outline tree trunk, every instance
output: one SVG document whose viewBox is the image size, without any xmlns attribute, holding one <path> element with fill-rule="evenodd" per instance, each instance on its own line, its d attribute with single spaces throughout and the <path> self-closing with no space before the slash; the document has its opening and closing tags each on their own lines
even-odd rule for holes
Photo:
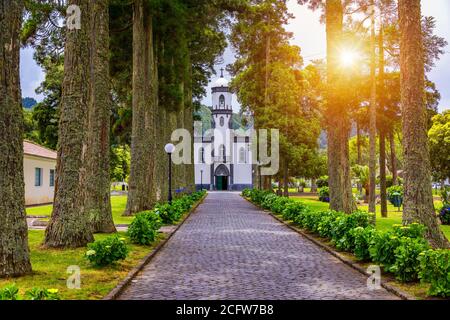
<svg viewBox="0 0 450 320">
<path fill-rule="evenodd" d="M 69 5 L 79 5 L 81 12 L 81 29 L 67 30 L 66 37 L 64 63 L 64 76 L 60 109 L 58 153 L 54 203 L 52 215 L 45 236 L 45 247 L 81 247 L 94 240 L 90 223 L 85 207 L 87 187 L 87 155 L 88 136 L 87 129 L 88 125 L 89 81 L 89 62 L 90 44 L 89 38 L 90 26 L 89 18 L 90 6 L 88 0 L 69 0 Z"/>
<path fill-rule="evenodd" d="M 339 67 L 339 47 L 341 44 L 343 28 L 343 8 L 341 0 L 326 0 L 326 7 L 327 50 L 327 79 L 328 83 L 327 98 L 328 103 L 327 108 L 328 163 L 330 195 L 330 209 L 350 213 L 356 208 L 353 199 L 350 176 L 349 155 L 348 141 L 349 137 L 350 125 L 349 115 L 342 97 L 342 76 L 343 70 Z"/>
<path fill-rule="evenodd" d="M 314 178 L 312 179 L 311 180 L 311 193 L 313 193 L 317 192 L 317 187 L 316 180 L 318 180 Z"/>
<path fill-rule="evenodd" d="M 391 130 L 389 133 L 390 154 L 390 156 L 391 168 L 393 180 L 393 185 L 397 185 L 398 183 L 397 161 L 396 158 L 396 151 L 395 140 L 393 130 L 394 132 L 394 128 L 391 128 Z"/>
<path fill-rule="evenodd" d="M 415 222 L 423 224 L 427 227 L 426 237 L 434 248 L 442 248 L 449 247 L 449 243 L 440 229 L 438 220 L 436 216 L 433 201 L 431 182 L 431 169 L 427 136 L 426 109 L 424 95 L 424 61 L 421 22 L 421 0 L 399 0 L 399 21 L 401 37 L 400 46 L 401 86 L 401 98 L 403 121 L 404 182 L 404 199 L 403 224 L 409 224 Z"/>
<path fill-rule="evenodd" d="M 357 130 L 357 138 L 356 136 L 357 142 L 357 163 L 358 165 L 362 165 L 361 145 L 361 130 L 358 121 L 356 122 Z M 358 180 L 357 186 L 358 192 L 361 196 L 362 194 L 362 189 L 363 189 L 362 185 Z"/>
<path fill-rule="evenodd" d="M 372 0 L 371 3 L 371 28 L 370 47 L 371 57 L 370 70 L 371 92 L 370 102 L 369 121 L 369 192 L 369 212 L 375 214 L 376 212 L 376 131 L 376 93 L 377 95 L 376 88 L 377 85 L 376 80 L 376 52 L 375 17 L 375 12 L 374 1 Z M 374 223 L 376 220 L 376 215 L 374 215 Z"/>
<path fill-rule="evenodd" d="M 283 174 L 284 190 L 284 195 L 285 197 L 289 197 L 289 180 L 288 169 L 288 165 L 287 161 L 284 161 L 284 166 L 283 170 L 284 170 Z"/>
<path fill-rule="evenodd" d="M 379 137 L 380 141 L 379 142 L 379 149 L 380 155 L 379 159 L 380 173 L 380 190 L 381 212 L 381 216 L 385 218 L 388 216 L 387 205 L 387 197 L 386 174 L 386 145 L 385 141 L 386 141 L 385 133 L 383 128 L 381 127 Z"/>
<path fill-rule="evenodd" d="M 23 275 L 31 272 L 28 243 L 28 234 L 25 209 L 25 199 L 23 161 L 23 120 L 19 72 L 20 48 L 20 32 L 22 17 L 23 1 L 0 1 L 0 128 L 1 132 L 0 139 L 0 248 L 0 277 L 10 277 Z"/>
<path fill-rule="evenodd" d="M 382 94 L 379 94 L 379 108 L 380 122 L 378 120 L 379 132 L 379 148 L 380 186 L 380 194 L 381 216 L 386 218 L 388 213 L 387 208 L 387 201 L 386 178 L 386 146 L 385 121 L 380 120 L 385 118 L 383 118 L 385 107 L 384 98 Z M 384 22 L 380 21 L 379 41 L 378 45 L 379 49 L 379 92 L 381 93 L 385 92 L 384 75 L 385 62 L 384 57 L 384 42 L 383 27 L 383 23 Z"/>
<path fill-rule="evenodd" d="M 131 161 L 129 183 L 129 191 L 126 209 L 123 215 L 132 215 L 138 212 L 148 210 L 152 208 L 156 201 L 153 186 L 154 158 L 154 149 L 153 151 L 155 129 L 154 125 L 155 101 L 155 91 L 153 39 L 152 17 L 149 13 L 149 8 L 145 5 L 143 0 L 135 0 L 133 10 L 133 107 L 132 133 L 131 152 Z"/>
<path fill-rule="evenodd" d="M 116 231 L 112 216 L 110 193 L 110 165 L 109 161 L 110 143 L 110 120 L 111 104 L 109 70 L 109 0 L 98 0 L 92 2 L 91 15 L 91 31 L 90 40 L 91 44 L 90 71 L 90 83 L 88 141 L 87 155 L 88 153 L 87 189 L 86 210 L 89 215 L 94 232 L 112 233 Z"/>
</svg>

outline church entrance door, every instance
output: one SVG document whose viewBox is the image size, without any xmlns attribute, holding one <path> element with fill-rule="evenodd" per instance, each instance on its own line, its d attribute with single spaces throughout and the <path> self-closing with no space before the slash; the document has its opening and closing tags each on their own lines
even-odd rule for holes
<svg viewBox="0 0 450 320">
<path fill-rule="evenodd" d="M 228 188 L 228 181 L 227 176 L 216 176 L 216 186 L 217 190 L 222 191 L 227 190 Z"/>
</svg>

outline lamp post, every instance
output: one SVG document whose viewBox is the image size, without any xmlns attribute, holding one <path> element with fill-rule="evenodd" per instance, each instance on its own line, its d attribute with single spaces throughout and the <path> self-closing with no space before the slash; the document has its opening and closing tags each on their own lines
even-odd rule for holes
<svg viewBox="0 0 450 320">
<path fill-rule="evenodd" d="M 168 203 L 171 204 L 172 202 L 172 190 L 171 186 L 172 174 L 171 165 L 172 161 L 171 158 L 171 154 L 175 151 L 175 147 L 173 144 L 169 143 L 167 144 L 166 144 L 164 148 L 166 153 L 168 154 L 168 158 L 169 162 L 168 164 L 169 168 L 168 181 Z"/>
<path fill-rule="evenodd" d="M 201 192 L 203 189 L 203 185 L 202 180 L 203 174 L 203 170 L 200 170 L 201 176 Z"/>
</svg>

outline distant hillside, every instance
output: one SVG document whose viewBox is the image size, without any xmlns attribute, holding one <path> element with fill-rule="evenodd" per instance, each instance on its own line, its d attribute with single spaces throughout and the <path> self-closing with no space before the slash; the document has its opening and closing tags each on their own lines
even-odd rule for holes
<svg viewBox="0 0 450 320">
<path fill-rule="evenodd" d="M 37 102 L 34 98 L 28 97 L 24 97 L 26 98 L 22 98 L 22 104 L 23 108 L 28 109 L 32 109 L 37 103 Z"/>
</svg>

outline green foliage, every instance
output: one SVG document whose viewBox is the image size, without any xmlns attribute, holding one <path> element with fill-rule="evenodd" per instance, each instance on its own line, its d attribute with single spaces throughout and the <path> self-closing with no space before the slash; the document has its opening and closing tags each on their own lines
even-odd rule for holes
<svg viewBox="0 0 450 320">
<path fill-rule="evenodd" d="M 404 190 L 403 186 L 399 185 L 395 185 L 397 186 L 392 186 L 388 188 L 387 189 L 387 195 L 388 199 L 392 199 L 394 195 L 398 193 L 402 198 L 403 196 Z"/>
<path fill-rule="evenodd" d="M 430 150 L 430 156 L 433 174 L 433 175 L 436 180 L 444 180 L 450 177 L 450 111 L 447 110 L 440 114 L 435 115 L 432 119 L 432 126 L 428 133 Z"/>
<path fill-rule="evenodd" d="M 425 239 L 421 238 L 412 238 L 404 237 L 400 239 L 398 245 L 394 252 L 395 257 L 395 261 L 389 269 L 389 271 L 395 274 L 397 280 L 404 282 L 408 282 L 413 281 L 418 279 L 418 275 L 420 270 L 420 264 L 418 258 L 421 253 L 429 249 L 429 244 Z"/>
<path fill-rule="evenodd" d="M 17 300 L 19 299 L 19 295 L 18 294 L 19 290 L 16 284 L 10 284 L 0 289 L 0 300 Z"/>
<path fill-rule="evenodd" d="M 393 234 L 399 237 L 418 238 L 423 238 L 425 234 L 426 228 L 425 226 L 417 223 L 413 223 L 406 226 L 400 225 L 399 224 L 393 225 Z"/>
<path fill-rule="evenodd" d="M 155 241 L 157 234 L 157 232 L 162 225 L 162 221 L 159 215 L 153 211 L 146 211 L 137 214 L 135 218 L 130 225 L 128 229 L 128 234 L 132 243 L 144 245 L 148 245 Z"/>
<path fill-rule="evenodd" d="M 161 219 L 164 224 L 173 224 L 179 220 L 185 212 L 186 212 L 190 209 L 195 202 L 201 199 L 206 192 L 204 191 L 199 191 L 189 195 L 185 195 L 180 198 L 173 200 L 171 204 L 167 203 L 161 204 L 157 204 L 153 210 Z"/>
<path fill-rule="evenodd" d="M 316 184 L 317 182 L 317 187 L 319 188 L 328 187 L 328 176 L 322 176 L 317 180 Z"/>
<path fill-rule="evenodd" d="M 278 196 L 274 194 L 271 193 L 266 195 L 262 198 L 261 206 L 265 209 L 271 209 L 273 203 L 277 198 L 278 200 Z"/>
<path fill-rule="evenodd" d="M 433 296 L 450 297 L 450 250 L 446 249 L 439 250 L 428 250 L 420 253 L 418 258 L 420 263 L 419 277 L 422 282 L 426 282 L 431 284 L 428 294 Z"/>
<path fill-rule="evenodd" d="M 285 220 L 293 220 L 298 216 L 305 213 L 307 211 L 309 211 L 309 209 L 304 203 L 296 201 L 292 201 L 287 203 L 282 213 L 282 218 Z"/>
<path fill-rule="evenodd" d="M 330 192 L 329 187 L 325 186 L 323 187 L 322 187 L 318 190 L 319 196 L 319 200 L 323 202 L 330 202 Z"/>
<path fill-rule="evenodd" d="M 248 188 L 245 188 L 242 192 L 242 196 L 248 198 L 250 197 L 252 190 Z"/>
<path fill-rule="evenodd" d="M 371 259 L 375 262 L 381 264 L 387 271 L 395 262 L 395 251 L 400 243 L 400 238 L 394 235 L 390 232 L 377 232 L 372 238 L 369 249 Z"/>
<path fill-rule="evenodd" d="M 276 213 L 277 214 L 281 214 L 285 208 L 288 203 L 292 202 L 293 201 L 288 198 L 284 197 L 276 197 L 276 198 L 272 203 L 270 208 L 272 212 Z"/>
<path fill-rule="evenodd" d="M 125 239 L 121 238 L 117 235 L 113 235 L 103 240 L 93 242 L 88 244 L 88 250 L 85 255 L 88 260 L 95 266 L 100 267 L 106 266 L 114 263 L 120 260 L 124 260 L 127 256 L 128 252 L 128 249 L 125 243 Z"/>
<path fill-rule="evenodd" d="M 59 294 L 57 289 L 53 289 L 37 288 L 35 287 L 31 289 L 27 291 L 26 290 L 25 297 L 29 300 L 61 300 L 61 298 Z"/>
<path fill-rule="evenodd" d="M 317 230 L 319 235 L 324 238 L 330 238 L 332 237 L 334 225 L 335 225 L 337 220 L 344 215 L 344 213 L 333 211 L 327 211 L 322 213 L 320 222 L 318 224 Z"/>
<path fill-rule="evenodd" d="M 353 252 L 358 260 L 363 261 L 369 261 L 371 257 L 369 250 L 370 244 L 373 238 L 377 232 L 375 228 L 370 225 L 365 228 L 361 227 L 358 227 L 351 230 L 350 233 L 354 240 L 354 245 Z"/>
<path fill-rule="evenodd" d="M 371 218 L 370 214 L 363 212 L 356 212 L 349 215 L 343 215 L 337 218 L 334 225 L 331 238 L 333 242 L 339 250 L 347 251 L 352 252 L 354 248 L 355 244 L 355 240 L 353 235 L 350 231 L 355 228 L 360 227 L 366 228 L 370 224 Z"/>
<path fill-rule="evenodd" d="M 127 181 L 130 173 L 130 161 L 131 163 L 130 147 L 127 145 L 111 145 L 110 160 L 110 165 L 111 181 L 116 182 Z"/>
</svg>

